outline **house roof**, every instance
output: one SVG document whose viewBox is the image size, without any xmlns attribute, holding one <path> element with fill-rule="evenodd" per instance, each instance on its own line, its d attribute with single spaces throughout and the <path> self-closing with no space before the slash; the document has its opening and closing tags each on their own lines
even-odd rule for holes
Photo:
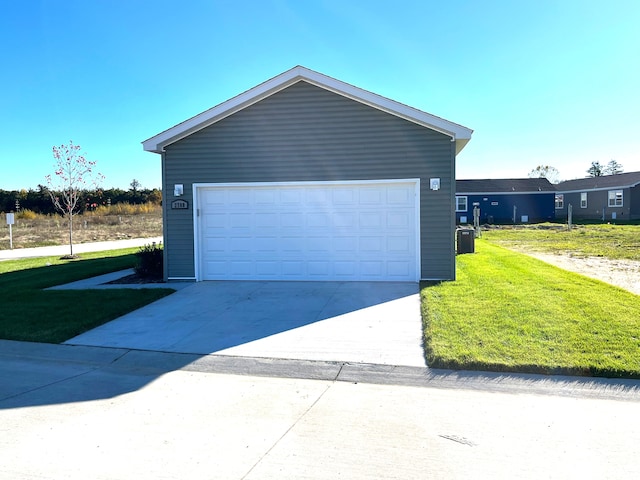
<svg viewBox="0 0 640 480">
<path fill-rule="evenodd" d="M 516 179 L 484 179 L 456 180 L 456 194 L 467 193 L 475 193 L 479 194 L 484 193 L 529 193 L 556 192 L 556 187 L 545 178 L 518 178 Z"/>
<path fill-rule="evenodd" d="M 640 172 L 625 173 L 572 180 L 562 182 L 557 185 L 557 190 L 563 192 L 607 189 L 614 188 L 626 188 L 633 187 L 640 184 Z"/>
<path fill-rule="evenodd" d="M 161 153 L 165 147 L 193 133 L 209 126 L 300 81 L 304 81 L 367 105 L 439 132 L 451 137 L 456 145 L 456 153 L 460 152 L 469 141 L 473 130 L 430 114 L 370 92 L 301 66 L 297 66 L 265 82 L 166 130 L 142 142 L 144 150 L 157 153 Z"/>
</svg>

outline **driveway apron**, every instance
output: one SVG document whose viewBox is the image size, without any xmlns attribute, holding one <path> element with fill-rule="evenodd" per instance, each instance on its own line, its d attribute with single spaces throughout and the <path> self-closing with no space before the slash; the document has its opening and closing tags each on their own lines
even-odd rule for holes
<svg viewBox="0 0 640 480">
<path fill-rule="evenodd" d="M 217 282 L 194 283 L 169 296 L 102 326 L 69 340 L 67 344 L 97 346 L 182 353 L 310 360 L 322 360 L 425 367 L 418 284 L 412 283 L 370 282 L 255 282 L 249 281 Z"/>
</svg>

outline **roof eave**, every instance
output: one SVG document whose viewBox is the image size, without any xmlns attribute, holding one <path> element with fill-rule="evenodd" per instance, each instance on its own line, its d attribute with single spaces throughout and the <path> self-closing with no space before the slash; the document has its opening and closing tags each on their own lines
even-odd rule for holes
<svg viewBox="0 0 640 480">
<path fill-rule="evenodd" d="M 176 125 L 142 142 L 144 150 L 155 153 L 162 153 L 165 147 L 195 132 L 213 124 L 300 81 L 305 81 L 338 94 L 447 135 L 456 143 L 456 155 L 460 152 L 470 140 L 473 130 L 411 107 L 354 86 L 301 66 L 297 66 L 187 120 Z"/>
</svg>

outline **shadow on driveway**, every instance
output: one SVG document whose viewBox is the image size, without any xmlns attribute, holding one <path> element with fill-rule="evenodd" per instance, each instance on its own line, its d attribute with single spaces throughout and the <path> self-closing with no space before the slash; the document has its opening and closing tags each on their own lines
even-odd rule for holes
<svg viewBox="0 0 640 480">
<path fill-rule="evenodd" d="M 0 341 L 0 408 L 8 408 L 96 400 L 134 392 L 165 373 L 180 369 L 185 369 L 298 378 L 336 379 L 346 363 L 373 364 L 385 368 L 426 369 L 423 353 L 418 285 L 409 283 L 325 282 L 200 282 L 181 289 L 169 296 L 70 340 L 63 345 Z"/>
</svg>

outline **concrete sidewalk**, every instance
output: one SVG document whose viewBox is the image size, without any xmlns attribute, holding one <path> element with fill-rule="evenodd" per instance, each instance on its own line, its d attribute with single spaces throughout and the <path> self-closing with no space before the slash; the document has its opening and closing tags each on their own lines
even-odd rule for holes
<svg viewBox="0 0 640 480">
<path fill-rule="evenodd" d="M 151 238 L 144 238 L 98 242 L 74 244 L 73 247 L 74 254 L 78 254 L 90 252 L 136 247 L 143 246 L 154 242 L 159 243 L 163 241 L 163 237 L 155 237 Z M 0 261 L 5 260 L 39 257 L 56 256 L 62 256 L 70 253 L 70 249 L 68 244 L 66 245 L 50 246 L 8 250 L 0 250 Z"/>
<path fill-rule="evenodd" d="M 476 373 L 325 362 L 306 362 L 176 354 L 0 341 L 0 479 L 85 479 L 194 478 L 263 479 L 301 478 L 321 480 L 340 478 L 421 479 L 425 478 L 524 479 L 638 478 L 640 461 L 636 453 L 640 430 L 638 381 Z M 369 383 L 374 376 L 385 381 Z"/>
</svg>

